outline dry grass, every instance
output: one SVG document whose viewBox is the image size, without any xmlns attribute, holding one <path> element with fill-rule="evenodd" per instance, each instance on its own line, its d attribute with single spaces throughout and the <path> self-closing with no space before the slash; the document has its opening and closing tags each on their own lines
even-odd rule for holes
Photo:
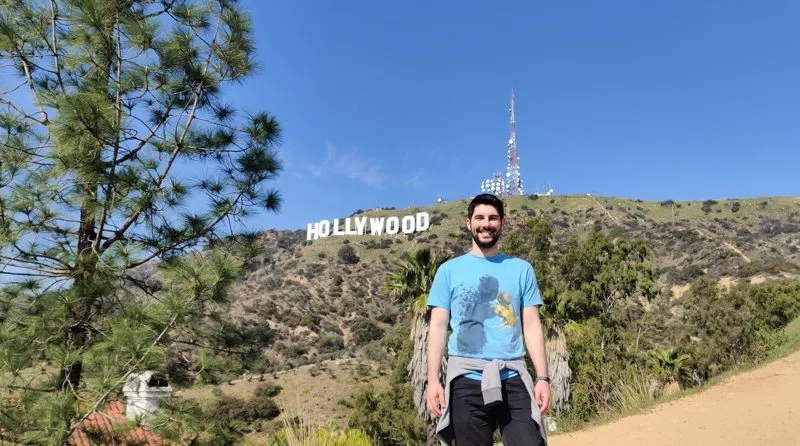
<svg viewBox="0 0 800 446">
<path fill-rule="evenodd" d="M 373 385 L 379 391 L 388 390 L 389 385 L 385 370 L 380 369 L 377 363 L 364 360 L 345 359 L 325 362 L 321 365 L 309 365 L 283 372 L 265 375 L 263 382 L 257 377 L 250 380 L 238 380 L 217 386 L 223 394 L 239 397 L 246 397 L 252 394 L 253 390 L 261 384 L 269 383 L 283 387 L 281 393 L 275 398 L 279 405 L 304 409 L 304 415 L 322 425 L 332 424 L 342 426 L 346 425 L 352 409 L 339 402 L 350 402 L 359 389 L 366 385 Z M 211 398 L 214 386 L 195 386 L 179 393 L 186 398 Z"/>
<path fill-rule="evenodd" d="M 307 410 L 296 410 L 283 406 L 281 420 L 283 428 L 269 439 L 253 440 L 248 441 L 247 445 L 292 446 L 372 446 L 374 441 L 362 431 L 357 429 L 351 429 L 327 425 L 314 424 L 308 416 Z"/>
</svg>

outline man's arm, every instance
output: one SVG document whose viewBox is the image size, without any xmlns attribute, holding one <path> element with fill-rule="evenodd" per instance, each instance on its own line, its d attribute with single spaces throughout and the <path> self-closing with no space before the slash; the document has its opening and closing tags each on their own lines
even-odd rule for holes
<svg viewBox="0 0 800 446">
<path fill-rule="evenodd" d="M 547 360 L 543 330 L 539 315 L 539 311 L 537 306 L 529 306 L 524 308 L 522 313 L 523 333 L 527 350 L 531 357 L 537 376 L 548 376 Z M 537 381 L 534 388 L 536 400 L 543 415 L 547 413 L 550 405 L 550 392 L 549 383 L 544 381 Z"/>
<path fill-rule="evenodd" d="M 449 311 L 443 308 L 434 307 L 431 311 L 429 326 L 427 353 L 427 374 L 428 378 L 427 395 L 426 394 L 428 408 L 435 416 L 440 417 L 445 404 L 444 391 L 440 382 L 439 376 L 441 371 L 441 360 L 443 356 L 449 320 Z"/>
</svg>

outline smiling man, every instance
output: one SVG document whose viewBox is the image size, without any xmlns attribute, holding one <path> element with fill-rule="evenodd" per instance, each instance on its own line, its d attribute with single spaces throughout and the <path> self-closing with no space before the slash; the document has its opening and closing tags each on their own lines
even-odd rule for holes
<svg viewBox="0 0 800 446">
<path fill-rule="evenodd" d="M 431 315 L 428 343 L 428 377 L 427 400 L 428 409 L 438 418 L 437 437 L 444 445 L 469 446 L 491 446 L 494 431 L 499 430 L 505 446 L 531 446 L 546 445 L 546 430 L 543 419 L 550 405 L 550 393 L 543 333 L 538 310 L 542 303 L 533 268 L 527 261 L 502 254 L 498 243 L 505 223 L 503 202 L 494 195 L 482 193 L 469 203 L 467 225 L 473 237 L 472 248 L 468 253 L 445 262 L 437 271 L 428 298 Z M 441 360 L 446 345 L 449 356 L 444 388 L 440 382 Z M 527 348 L 538 376 L 534 379 L 528 371 L 524 358 Z M 453 331 L 447 341 L 448 324 Z"/>
</svg>

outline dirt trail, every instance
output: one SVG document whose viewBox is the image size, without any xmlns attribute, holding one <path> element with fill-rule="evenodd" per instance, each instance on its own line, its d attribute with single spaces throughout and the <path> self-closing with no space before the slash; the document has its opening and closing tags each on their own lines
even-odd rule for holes
<svg viewBox="0 0 800 446">
<path fill-rule="evenodd" d="M 722 243 L 729 249 L 743 258 L 746 263 L 751 263 L 752 260 L 740 250 L 732 244 L 728 242 L 724 241 Z M 700 228 L 695 228 L 699 235 L 710 240 L 714 240 L 714 238 L 708 234 L 704 233 Z"/>
<path fill-rule="evenodd" d="M 612 423 L 584 431 L 550 437 L 550 446 L 641 446 L 662 446 L 673 445 L 694 446 L 767 445 L 800 446 L 800 351 L 757 369 L 734 377 L 724 383 L 697 394 L 657 406 L 646 413 L 625 418 Z"/>
</svg>

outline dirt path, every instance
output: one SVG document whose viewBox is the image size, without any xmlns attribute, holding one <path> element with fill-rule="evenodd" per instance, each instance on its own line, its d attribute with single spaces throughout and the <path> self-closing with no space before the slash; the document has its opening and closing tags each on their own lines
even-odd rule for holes
<svg viewBox="0 0 800 446">
<path fill-rule="evenodd" d="M 740 250 L 732 244 L 728 242 L 724 241 L 722 243 L 729 249 L 743 258 L 746 263 L 751 263 L 752 260 Z M 701 229 L 695 228 L 699 235 L 703 237 L 713 241 L 715 239 L 708 234 L 704 233 Z"/>
<path fill-rule="evenodd" d="M 734 377 L 727 382 L 711 388 L 704 392 L 657 406 L 646 413 L 622 419 L 610 424 L 575 433 L 551 436 L 549 446 L 660 446 L 675 445 L 694 446 L 767 445 L 800 446 L 800 351 L 760 368 Z"/>
</svg>

